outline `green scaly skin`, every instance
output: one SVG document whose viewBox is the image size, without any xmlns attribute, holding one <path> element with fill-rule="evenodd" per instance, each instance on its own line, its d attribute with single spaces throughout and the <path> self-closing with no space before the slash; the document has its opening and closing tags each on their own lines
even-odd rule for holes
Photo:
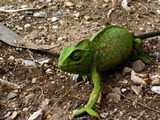
<svg viewBox="0 0 160 120">
<path fill-rule="evenodd" d="M 141 39 L 137 38 L 132 34 L 128 32 L 128 30 L 122 27 L 116 26 L 109 26 L 105 28 L 100 30 L 93 35 L 90 39 L 85 39 L 77 43 L 77 44 L 73 46 L 65 47 L 62 51 L 59 60 L 58 67 L 62 70 L 70 73 L 77 74 L 84 76 L 91 74 L 92 79 L 94 86 L 94 87 L 91 94 L 90 95 L 88 102 L 85 106 L 85 107 L 74 111 L 72 115 L 72 117 L 74 117 L 80 115 L 85 112 L 86 112 L 90 115 L 96 117 L 100 120 L 100 118 L 97 112 L 93 110 L 93 108 L 97 101 L 98 97 L 100 93 L 100 76 L 99 74 L 100 72 L 109 70 L 117 66 L 123 62 L 127 59 L 128 59 L 133 49 L 137 50 L 137 55 L 134 56 L 134 59 L 140 59 L 146 63 L 150 63 L 149 59 L 145 56 L 143 48 Z M 146 38 L 144 37 L 146 36 L 142 35 L 143 39 Z M 157 35 L 152 34 L 152 37 Z M 147 38 L 151 34 L 148 34 Z M 157 34 L 160 35 L 160 33 Z"/>
</svg>

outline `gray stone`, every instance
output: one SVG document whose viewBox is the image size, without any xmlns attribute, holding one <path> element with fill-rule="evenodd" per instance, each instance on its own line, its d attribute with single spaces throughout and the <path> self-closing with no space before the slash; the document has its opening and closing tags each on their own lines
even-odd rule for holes
<svg viewBox="0 0 160 120">
<path fill-rule="evenodd" d="M 52 17 L 51 21 L 54 22 L 58 21 L 58 18 L 56 17 Z"/>
<path fill-rule="evenodd" d="M 23 15 L 22 15 L 18 17 L 20 21 L 21 20 L 24 20 L 25 16 Z"/>
<path fill-rule="evenodd" d="M 33 16 L 39 18 L 44 18 L 45 17 L 45 13 L 43 12 L 35 12 Z"/>
<path fill-rule="evenodd" d="M 75 5 L 71 2 L 65 2 L 65 6 L 72 7 Z"/>
<path fill-rule="evenodd" d="M 25 11 L 26 15 L 32 15 L 33 13 L 33 11 L 26 11 L 26 13 Z"/>
<path fill-rule="evenodd" d="M 139 72 L 143 71 L 145 68 L 145 64 L 140 60 L 138 60 L 133 63 L 133 67 L 134 71 Z"/>
<path fill-rule="evenodd" d="M 15 98 L 18 94 L 12 91 L 12 92 L 9 93 L 7 97 L 9 99 Z"/>
<path fill-rule="evenodd" d="M 26 28 L 26 29 L 31 27 L 31 24 L 26 24 L 25 23 L 24 28 Z"/>
<path fill-rule="evenodd" d="M 32 81 L 33 84 L 35 84 L 37 80 L 37 78 L 33 78 Z"/>
<path fill-rule="evenodd" d="M 128 67 L 125 67 L 122 72 L 122 74 L 123 76 L 128 75 L 130 74 L 133 69 Z"/>
</svg>

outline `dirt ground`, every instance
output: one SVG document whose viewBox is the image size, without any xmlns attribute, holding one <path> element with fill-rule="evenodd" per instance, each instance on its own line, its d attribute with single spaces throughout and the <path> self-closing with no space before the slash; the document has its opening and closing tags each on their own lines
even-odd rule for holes
<svg viewBox="0 0 160 120">
<path fill-rule="evenodd" d="M 38 110 L 42 110 L 36 120 L 68 120 L 73 110 L 81 108 L 86 104 L 93 87 L 92 81 L 90 80 L 77 86 L 67 93 L 79 80 L 75 81 L 71 80 L 70 75 L 58 69 L 57 65 L 60 51 L 65 46 L 74 44 L 82 39 L 90 36 L 95 32 L 105 26 L 113 24 L 123 26 L 128 29 L 135 35 L 153 31 L 160 31 L 160 0 L 128 0 L 128 7 L 126 11 L 121 5 L 121 0 L 75 0 L 71 1 L 59 0 L 36 0 L 38 1 L 30 0 L 0 0 L 0 8 L 11 9 L 18 9 L 26 7 L 29 8 L 37 8 L 43 5 L 47 6 L 39 10 L 32 10 L 9 13 L 0 12 L 0 22 L 24 38 L 26 38 L 37 44 L 60 45 L 55 48 L 55 53 L 51 54 L 48 54 L 44 52 L 18 48 L 13 47 L 2 42 L 0 42 L 0 78 L 21 86 L 21 89 L 18 89 L 0 84 L 0 120 L 8 120 L 12 119 L 17 120 L 28 120 L 31 115 Z M 99 113 L 102 120 L 160 120 L 160 96 L 149 89 L 154 85 L 150 83 L 146 86 L 144 86 L 138 95 L 134 92 L 131 86 L 141 86 L 131 81 L 131 74 L 122 75 L 123 68 L 126 66 L 132 68 L 134 62 L 128 62 L 128 63 L 112 72 L 107 72 L 102 74 L 102 100 L 95 106 L 95 110 Z M 139 73 L 160 76 L 159 56 L 153 56 L 153 53 L 159 53 L 160 49 L 160 37 L 156 37 L 145 40 L 145 50 L 147 55 L 151 61 L 151 65 L 145 65 L 145 69 Z M 111 101 L 106 97 L 109 89 L 109 87 L 115 88 L 119 88 L 124 95 L 132 99 L 132 102 L 122 96 L 117 102 Z M 75 120 L 93 120 L 94 118 L 86 114 L 83 115 L 73 119 Z M 137 104 L 136 101 L 140 102 L 149 107 L 159 111 L 159 113 Z M 23 63 L 25 59 L 30 61 L 28 66 Z M 43 16 L 35 16 L 36 11 Z M 43 61 L 48 60 L 43 64 L 39 64 L 41 63 L 36 61 Z M 64 96 L 59 102 L 58 100 L 63 96 Z M 54 106 L 53 105 L 58 101 L 58 103 Z M 160 82 L 156 84 L 160 85 Z M 49 111 L 52 106 L 53 108 Z"/>
</svg>

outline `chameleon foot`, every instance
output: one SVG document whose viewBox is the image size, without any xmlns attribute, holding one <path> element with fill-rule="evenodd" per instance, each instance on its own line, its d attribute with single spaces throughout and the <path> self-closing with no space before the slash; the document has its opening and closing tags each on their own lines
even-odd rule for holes
<svg viewBox="0 0 160 120">
<path fill-rule="evenodd" d="M 132 60 L 138 60 L 139 59 L 143 61 L 144 63 L 148 64 L 152 63 L 150 61 L 145 55 L 141 56 L 140 55 L 138 56 L 139 55 L 132 57 Z"/>
<path fill-rule="evenodd" d="M 142 40 L 138 38 L 137 37 L 134 41 L 133 47 L 137 52 L 137 56 L 136 54 L 133 58 L 134 60 L 141 59 L 144 63 L 149 64 L 150 64 L 150 60 L 146 57 L 145 52 L 144 54 L 143 44 Z"/>
<path fill-rule="evenodd" d="M 75 117 L 80 115 L 86 112 L 90 115 L 94 117 L 96 117 L 100 120 L 100 118 L 97 112 L 92 109 L 93 108 L 87 107 L 86 107 L 76 110 L 73 111 L 72 117 Z"/>
<path fill-rule="evenodd" d="M 149 64 L 150 64 L 150 60 L 145 56 L 140 56 L 140 58 L 144 63 Z"/>
</svg>

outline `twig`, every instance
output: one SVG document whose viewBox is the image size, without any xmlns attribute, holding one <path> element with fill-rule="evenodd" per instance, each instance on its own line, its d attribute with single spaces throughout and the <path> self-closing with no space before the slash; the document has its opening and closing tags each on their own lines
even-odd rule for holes
<svg viewBox="0 0 160 120">
<path fill-rule="evenodd" d="M 9 80 L 4 80 L 0 78 L 0 82 L 3 86 L 4 85 L 8 86 L 14 89 L 20 89 L 22 87 L 20 86 L 15 83 L 7 81 Z"/>
<path fill-rule="evenodd" d="M 41 95 L 38 97 L 40 98 L 44 96 L 44 91 L 42 87 L 40 86 L 36 86 L 34 87 L 33 87 L 26 91 L 28 91 L 28 92 L 36 90 L 34 89 L 39 89 L 37 88 L 41 89 Z"/>
<path fill-rule="evenodd" d="M 50 111 L 54 108 L 57 103 L 61 100 L 72 90 L 79 85 L 85 81 L 82 81 L 78 83 L 73 86 L 69 89 L 70 90 L 66 92 L 61 98 L 56 101 L 52 107 L 48 110 L 44 116 L 45 118 L 47 115 L 47 113 L 48 115 Z"/>
<path fill-rule="evenodd" d="M 25 8 L 13 10 L 4 10 L 0 9 L 0 12 L 8 13 L 19 12 L 31 10 L 31 11 L 34 10 L 39 10 L 47 6 L 45 5 L 43 5 L 37 8 Z"/>
<path fill-rule="evenodd" d="M 138 104 L 139 105 L 140 105 L 148 109 L 158 113 L 160 114 L 160 111 L 158 110 L 156 110 L 140 102 L 135 101 L 128 97 L 122 94 L 117 92 L 112 88 L 111 88 L 113 91 L 127 99 Z"/>
<path fill-rule="evenodd" d="M 115 9 L 113 8 L 109 10 L 107 14 L 107 18 L 110 18 L 110 16 Z"/>
</svg>

